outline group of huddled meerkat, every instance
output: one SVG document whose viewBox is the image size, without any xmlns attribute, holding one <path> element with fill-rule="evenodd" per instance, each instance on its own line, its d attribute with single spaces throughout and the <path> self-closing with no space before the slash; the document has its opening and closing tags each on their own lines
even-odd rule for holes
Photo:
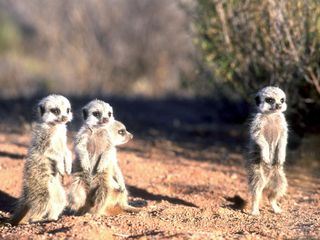
<svg viewBox="0 0 320 240">
<path fill-rule="evenodd" d="M 72 120 L 71 106 L 68 99 L 60 95 L 50 95 L 40 101 L 38 105 L 39 119 L 33 128 L 32 141 L 25 163 L 22 195 L 19 199 L 11 220 L 12 225 L 16 225 L 22 222 L 34 222 L 46 220 L 57 220 L 66 207 L 70 208 L 76 214 L 92 213 L 101 215 L 123 210 L 135 213 L 138 209 L 128 204 L 128 195 L 123 176 L 118 164 L 116 153 L 116 146 L 126 143 L 133 137 L 122 123 L 114 119 L 112 106 L 100 100 L 94 100 L 90 102 L 82 109 L 84 122 L 76 136 L 75 147 L 77 157 L 72 168 L 72 155 L 67 146 L 66 124 Z M 67 195 L 62 184 L 62 176 L 70 174 L 73 168 L 73 180 L 70 191 Z"/>
<path fill-rule="evenodd" d="M 39 119 L 33 128 L 31 145 L 26 160 L 24 168 L 23 190 L 11 220 L 12 225 L 16 225 L 21 222 L 33 222 L 47 220 L 57 220 L 66 207 L 78 214 L 90 213 L 102 215 L 108 215 L 115 211 L 136 212 L 140 210 L 128 204 L 128 196 L 123 175 L 117 161 L 116 146 L 123 144 L 132 139 L 132 135 L 121 122 L 115 120 L 113 114 L 113 108 L 106 102 L 99 100 L 93 100 L 83 107 L 82 111 L 84 123 L 76 135 L 75 146 L 76 158 L 73 164 L 71 151 L 67 148 L 66 124 L 72 120 L 71 106 L 68 99 L 60 95 L 49 95 L 41 100 L 38 105 Z M 259 215 L 259 205 L 264 188 L 269 191 L 268 197 L 272 208 L 275 213 L 280 213 L 281 209 L 277 202 L 280 197 L 284 195 L 287 187 L 287 182 L 283 168 L 286 155 L 286 149 L 288 133 L 286 120 L 283 113 L 287 107 L 285 94 L 280 88 L 269 86 L 259 91 L 255 98 L 258 111 L 251 122 L 250 133 L 250 149 L 246 164 L 249 186 L 252 196 L 252 215 Z M 73 180 L 67 196 L 62 183 L 62 176 L 70 174 L 73 169 Z"/>
</svg>

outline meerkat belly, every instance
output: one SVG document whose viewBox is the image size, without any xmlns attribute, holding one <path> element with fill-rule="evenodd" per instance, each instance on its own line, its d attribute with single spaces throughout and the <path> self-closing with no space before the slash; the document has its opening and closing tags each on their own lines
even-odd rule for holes
<svg viewBox="0 0 320 240">
<path fill-rule="evenodd" d="M 106 134 L 107 134 L 105 130 L 101 130 L 96 132 L 90 137 L 88 141 L 87 148 L 88 151 L 91 164 L 91 167 L 94 168 L 97 164 L 97 163 L 100 159 L 103 153 L 105 152 L 109 145 L 108 138 L 107 140 Z"/>
<path fill-rule="evenodd" d="M 64 150 L 66 143 L 66 129 L 61 127 L 59 129 L 58 127 L 52 135 L 51 142 L 49 149 L 50 148 L 60 153 L 60 151 L 62 155 L 64 154 L 63 150 Z"/>
<path fill-rule="evenodd" d="M 270 123 L 264 127 L 264 135 L 269 145 L 271 146 L 277 143 L 279 139 L 280 135 L 280 132 L 279 127 L 277 127 L 274 125 Z"/>
<path fill-rule="evenodd" d="M 270 155 L 270 159 L 274 159 L 274 154 L 276 151 L 277 146 L 280 138 L 282 129 L 281 124 L 281 120 L 279 116 L 276 115 L 272 116 L 268 116 L 268 117 L 267 121 L 263 128 L 263 134 L 267 142 L 268 142 Z"/>
</svg>

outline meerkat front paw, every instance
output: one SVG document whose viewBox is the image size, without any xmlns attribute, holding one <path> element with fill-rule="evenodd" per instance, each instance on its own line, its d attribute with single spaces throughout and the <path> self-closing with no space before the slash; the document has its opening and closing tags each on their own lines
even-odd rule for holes
<svg viewBox="0 0 320 240">
<path fill-rule="evenodd" d="M 262 150 L 261 157 L 262 161 L 266 163 L 269 163 L 270 161 L 270 154 L 268 149 L 267 148 L 263 148 Z"/>
<path fill-rule="evenodd" d="M 56 164 L 58 172 L 62 175 L 66 174 L 65 173 L 65 166 L 64 161 L 57 161 Z"/>
<path fill-rule="evenodd" d="M 104 171 L 106 167 L 104 166 L 105 164 L 104 163 L 100 163 L 97 168 L 97 172 L 100 173 Z"/>
<path fill-rule="evenodd" d="M 110 185 L 111 189 L 118 191 L 121 191 L 121 187 L 118 182 L 117 182 L 112 178 L 110 182 Z"/>
<path fill-rule="evenodd" d="M 120 191 L 123 193 L 127 193 L 127 190 L 125 185 L 120 185 Z"/>
<path fill-rule="evenodd" d="M 65 159 L 64 158 L 65 162 L 65 172 L 69 175 L 71 174 L 72 170 L 72 154 L 70 150 L 68 149 L 67 148 Z"/>
<path fill-rule="evenodd" d="M 127 194 L 127 189 L 124 187 L 123 186 L 119 186 L 119 192 L 123 194 Z"/>
</svg>

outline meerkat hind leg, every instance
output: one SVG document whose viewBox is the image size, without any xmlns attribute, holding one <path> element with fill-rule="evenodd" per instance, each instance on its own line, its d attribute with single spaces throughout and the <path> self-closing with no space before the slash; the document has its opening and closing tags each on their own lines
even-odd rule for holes
<svg viewBox="0 0 320 240">
<path fill-rule="evenodd" d="M 46 216 L 48 208 L 48 205 L 46 201 L 43 201 L 44 199 L 39 200 L 38 198 L 36 201 L 28 202 L 27 207 L 26 205 L 19 210 L 20 218 L 18 215 L 19 220 L 15 222 L 17 224 L 20 222 L 38 222 L 42 221 L 45 216 Z"/>
<path fill-rule="evenodd" d="M 114 189 L 109 191 L 104 207 L 101 210 L 101 214 L 105 214 L 108 216 L 116 215 L 125 212 L 136 212 L 134 207 L 129 206 L 129 205 L 127 202 L 127 197 L 126 193 Z"/>
<path fill-rule="evenodd" d="M 109 215 L 107 216 L 115 215 L 119 214 L 121 212 L 120 207 L 117 203 L 118 203 L 118 190 L 110 189 L 108 189 L 107 193 L 103 202 L 103 203 L 99 209 L 98 212 L 99 215 Z"/>
<path fill-rule="evenodd" d="M 258 215 L 260 214 L 259 207 L 262 196 L 262 194 L 264 186 L 262 182 L 259 182 L 255 187 L 255 188 L 252 194 L 252 209 L 251 214 L 254 215 Z"/>
<path fill-rule="evenodd" d="M 53 179 L 53 180 L 49 185 L 49 192 L 50 197 L 49 202 L 48 217 L 47 215 L 48 220 L 57 220 L 64 209 L 67 203 L 66 195 L 63 187 L 60 182 L 60 181 L 57 177 Z"/>
<path fill-rule="evenodd" d="M 118 193 L 118 197 L 117 201 L 123 211 L 128 212 L 139 212 L 140 210 L 140 209 L 130 205 L 128 202 L 128 194 L 127 190 L 125 190 L 123 191 Z"/>
<path fill-rule="evenodd" d="M 29 222 L 34 223 L 43 221 L 46 216 L 48 212 L 49 207 L 47 202 L 42 200 L 35 203 L 35 202 L 30 205 L 30 210 L 26 217 L 26 220 L 27 218 Z"/>
<path fill-rule="evenodd" d="M 41 221 L 44 216 L 46 213 L 46 206 L 43 204 L 39 204 L 38 202 L 34 203 L 35 202 L 31 202 L 27 203 L 20 203 L 20 204 L 17 209 L 14 213 L 10 221 L 10 223 L 14 226 L 18 225 L 20 223 L 25 224 L 29 222 L 32 222 Z"/>
<path fill-rule="evenodd" d="M 27 219 L 29 214 L 30 208 L 29 206 L 25 205 L 21 205 L 16 211 L 10 220 L 11 225 L 15 226 L 19 224 L 20 223 L 27 223 Z"/>
<path fill-rule="evenodd" d="M 82 213 L 89 212 L 94 214 L 103 215 L 108 203 L 108 196 L 109 192 L 107 187 L 104 182 L 102 177 L 98 176 L 96 180 L 98 180 L 96 186 L 92 188 L 89 192 L 87 197 L 85 206 L 81 209 Z"/>
<path fill-rule="evenodd" d="M 282 211 L 277 202 L 279 198 L 283 196 L 285 194 L 287 187 L 287 181 L 286 177 L 282 168 L 279 168 L 275 169 L 272 177 L 268 186 L 269 193 L 268 198 L 272 208 L 275 213 L 281 213 Z"/>
<path fill-rule="evenodd" d="M 251 214 L 254 215 L 258 215 L 260 214 L 259 209 L 260 202 L 262 197 L 263 191 L 266 185 L 266 182 L 263 170 L 259 167 L 254 169 L 249 179 L 249 184 L 251 189 L 252 197 L 252 207 Z"/>
</svg>

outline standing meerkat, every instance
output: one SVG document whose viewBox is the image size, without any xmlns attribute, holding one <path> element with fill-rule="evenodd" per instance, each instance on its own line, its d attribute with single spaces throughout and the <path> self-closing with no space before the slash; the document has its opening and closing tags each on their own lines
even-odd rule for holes
<svg viewBox="0 0 320 240">
<path fill-rule="evenodd" d="M 260 90 L 255 98 L 258 111 L 254 116 L 253 120 L 250 127 L 250 146 L 249 157 L 246 165 L 247 165 L 249 185 L 252 196 L 252 215 L 259 215 L 259 205 L 264 188 L 269 191 L 268 198 L 272 208 L 275 213 L 279 213 L 282 211 L 277 202 L 279 198 L 285 194 L 287 187 L 287 182 L 283 167 L 286 156 L 286 149 L 288 134 L 287 123 L 283 112 L 287 109 L 286 100 L 286 95 L 280 88 L 269 86 Z"/>
<path fill-rule="evenodd" d="M 116 146 L 124 144 L 132 139 L 133 135 L 127 131 L 125 126 L 120 121 L 113 121 L 107 129 L 100 132 L 101 135 L 105 136 L 104 143 L 99 145 L 103 150 L 102 156 L 99 158 L 99 162 L 96 163 L 97 167 L 97 172 L 93 177 L 92 183 L 88 195 L 84 211 L 99 215 L 112 215 L 121 212 L 137 212 L 140 210 L 129 205 L 128 200 L 128 192 L 126 188 L 124 178 L 118 163 Z"/>
<path fill-rule="evenodd" d="M 65 192 L 60 178 L 66 173 L 70 175 L 72 166 L 72 155 L 69 149 L 67 148 L 66 123 L 72 120 L 71 105 L 67 98 L 60 95 L 49 95 L 41 100 L 38 105 L 39 118 L 33 127 L 31 147 L 30 147 L 25 161 L 24 170 L 23 188 L 21 197 L 19 198 L 17 207 L 10 222 L 15 225 L 22 221 L 27 221 L 31 222 L 45 220 L 57 220 L 64 209 L 67 202 Z"/>
<path fill-rule="evenodd" d="M 87 194 L 90 188 L 92 176 L 97 170 L 102 171 L 101 167 L 96 165 L 100 158 L 104 157 L 103 155 L 107 136 L 105 133 L 107 128 L 114 120 L 113 109 L 109 104 L 99 100 L 93 100 L 84 106 L 82 110 L 84 123 L 80 129 L 76 136 L 75 143 L 76 159 L 74 165 L 73 183 L 72 182 L 68 197 L 70 210 L 79 214 L 84 206 L 86 201 Z"/>
</svg>

